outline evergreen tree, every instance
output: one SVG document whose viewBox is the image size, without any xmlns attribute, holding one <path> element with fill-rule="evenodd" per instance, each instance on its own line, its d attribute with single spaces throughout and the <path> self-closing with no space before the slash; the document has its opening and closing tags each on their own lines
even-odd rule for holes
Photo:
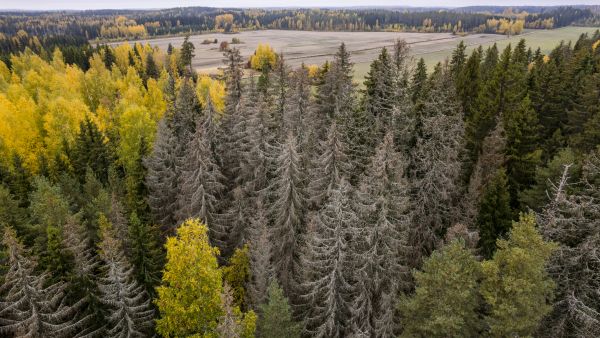
<svg viewBox="0 0 600 338">
<path fill-rule="evenodd" d="M 229 48 L 224 53 L 224 58 L 223 62 L 226 67 L 224 71 L 224 76 L 226 83 L 226 114 L 233 114 L 238 107 L 242 96 L 243 88 L 242 80 L 244 65 L 243 59 L 238 48 Z"/>
<path fill-rule="evenodd" d="M 453 79 L 457 80 L 462 73 L 464 68 L 465 68 L 465 64 L 467 60 L 466 53 L 466 47 L 465 42 L 461 40 L 455 49 L 453 50 L 449 64 L 449 68 L 450 74 L 453 78 Z"/>
<path fill-rule="evenodd" d="M 342 178 L 348 179 L 352 174 L 352 166 L 348 157 L 348 147 L 341 135 L 336 122 L 333 122 L 328 131 L 327 140 L 321 142 L 320 149 L 320 155 L 315 159 L 311 165 L 311 177 L 307 188 L 312 208 L 318 208 L 325 203 L 333 190 L 338 187 Z"/>
<path fill-rule="evenodd" d="M 417 64 L 417 66 L 412 78 L 411 85 L 411 98 L 413 103 L 417 103 L 418 100 L 424 97 L 424 95 L 426 88 L 427 72 L 427 68 L 425 62 L 422 57 Z"/>
<path fill-rule="evenodd" d="M 153 220 L 162 226 L 165 231 L 173 228 L 176 224 L 176 212 L 178 208 L 178 184 L 179 174 L 176 168 L 177 164 L 176 150 L 177 146 L 177 141 L 164 118 L 159 123 L 155 143 L 151 155 L 145 160 L 145 164 L 148 170 L 146 177 L 146 184 L 149 190 L 148 203 L 152 212 L 152 216 Z"/>
<path fill-rule="evenodd" d="M 412 211 L 412 223 L 409 244 L 413 249 L 412 265 L 419 266 L 423 256 L 427 256 L 440 243 L 441 237 L 456 216 L 452 214 L 452 206 L 456 203 L 454 195 L 458 190 L 461 165 L 460 158 L 460 153 L 463 142 L 463 118 L 459 108 L 458 103 L 453 95 L 454 89 L 446 71 L 439 73 L 438 77 L 432 80 L 432 89 L 427 101 L 423 105 L 423 113 L 421 130 L 415 146 L 411 153 L 411 160 L 409 174 L 411 187 Z"/>
<path fill-rule="evenodd" d="M 272 249 L 273 245 L 270 236 L 270 230 L 268 227 L 268 222 L 262 202 L 259 201 L 256 206 L 256 212 L 250 223 L 250 234 L 249 243 L 250 247 L 249 251 L 250 255 L 251 279 L 248 288 L 249 297 L 254 308 L 257 309 L 259 305 L 264 303 L 267 299 L 269 286 L 274 277 L 274 272 L 271 263 Z"/>
<path fill-rule="evenodd" d="M 116 236 L 115 230 L 107 219 L 102 214 L 99 218 L 101 237 L 99 245 L 99 255 L 104 263 L 102 267 L 103 274 L 98 280 L 98 287 L 100 291 L 100 302 L 109 308 L 109 312 L 106 318 L 106 334 L 112 337 L 144 337 L 153 326 L 154 312 L 151 306 L 149 298 L 142 285 L 137 283 L 133 270 L 123 253 L 122 244 Z"/>
<path fill-rule="evenodd" d="M 574 148 L 586 152 L 592 151 L 596 145 L 600 143 L 600 135 L 598 131 L 600 124 L 600 74 L 597 73 L 584 79 L 583 88 L 574 100 L 573 108 L 568 113 L 568 123 L 566 129 L 570 135 L 569 142 Z"/>
<path fill-rule="evenodd" d="M 64 291 L 67 285 L 62 283 L 48 284 L 48 274 L 37 275 L 35 271 L 36 263 L 26 256 L 23 244 L 17 239 L 15 231 L 7 226 L 4 231 L 3 244 L 7 248 L 9 269 L 4 278 L 0 291 L 2 298 L 0 302 L 0 332 L 7 336 L 22 336 L 39 338 L 48 336 L 59 337 L 73 337 L 86 323 L 87 318 L 78 321 L 73 318 L 78 310 L 79 304 L 67 305 L 64 301 Z"/>
<path fill-rule="evenodd" d="M 289 108 L 284 113 L 284 130 L 292 130 L 299 140 L 304 140 L 304 135 L 309 132 L 306 130 L 309 123 L 307 121 L 311 107 L 311 85 L 308 70 L 304 64 L 293 73 L 290 90 L 292 91 L 291 96 L 289 99 Z"/>
<path fill-rule="evenodd" d="M 279 145 L 277 152 L 275 175 L 270 188 L 272 201 L 270 212 L 272 223 L 272 240 L 274 244 L 273 253 L 274 264 L 285 291 L 289 288 L 294 267 L 298 253 L 299 237 L 304 233 L 303 224 L 306 201 L 304 194 L 304 173 L 297 150 L 297 140 L 290 132 L 285 143 Z"/>
<path fill-rule="evenodd" d="M 87 169 L 90 168 L 97 178 L 103 183 L 108 183 L 108 169 L 112 162 L 111 156 L 111 152 L 103 134 L 95 123 L 87 116 L 80 124 L 80 130 L 70 155 L 70 159 L 74 169 L 75 174 L 79 179 L 82 184 L 84 182 Z"/>
<path fill-rule="evenodd" d="M 260 314 L 257 326 L 256 336 L 260 338 L 276 338 L 280 337 L 299 338 L 301 331 L 300 325 L 293 320 L 291 308 L 286 297 L 284 296 L 283 291 L 279 286 L 276 280 L 272 280 L 268 287 L 268 295 L 265 303 L 260 305 Z"/>
<path fill-rule="evenodd" d="M 130 212 L 135 212 L 142 221 L 146 222 L 150 222 L 150 208 L 148 204 L 148 198 L 149 194 L 148 187 L 145 181 L 145 177 L 147 177 L 147 169 L 144 163 L 144 159 L 148 154 L 148 146 L 146 140 L 142 137 L 140 141 L 140 147 L 132 166 L 127 170 L 125 179 L 126 193 L 126 198 L 125 198 L 127 207 Z"/>
<path fill-rule="evenodd" d="M 153 52 L 152 54 L 151 52 L 146 54 L 145 66 L 145 70 L 144 73 L 146 81 L 149 79 L 156 79 L 159 77 L 160 73 L 159 69 L 154 60 Z"/>
<path fill-rule="evenodd" d="M 99 268 L 101 263 L 87 235 L 87 231 L 78 218 L 75 216 L 70 218 L 63 227 L 63 244 L 65 249 L 69 251 L 73 259 L 73 267 L 70 276 L 70 293 L 69 297 L 75 299 L 81 304 L 81 308 L 77 315 L 78 320 L 82 320 L 87 317 L 89 318 L 86 327 L 78 333 L 82 336 L 88 335 L 94 337 L 103 332 L 105 309 L 100 300 L 100 293 L 97 283 L 99 275 Z"/>
<path fill-rule="evenodd" d="M 304 331 L 306 335 L 321 337 L 342 337 L 347 333 L 349 313 L 352 303 L 351 295 L 352 289 L 351 281 L 353 270 L 353 265 L 349 242 L 357 235 L 355 230 L 357 226 L 358 219 L 351 203 L 351 187 L 347 181 L 342 180 L 339 187 L 334 190 L 329 201 L 317 218 L 316 228 L 310 235 L 308 239 L 306 254 L 303 260 L 303 271 L 305 278 L 301 288 L 303 292 L 301 298 L 307 309 L 304 315 Z"/>
<path fill-rule="evenodd" d="M 68 269 L 65 265 L 68 258 L 67 258 L 60 245 L 61 239 L 61 229 L 71 215 L 68 203 L 57 186 L 53 185 L 45 178 L 41 177 L 37 177 L 34 181 L 34 190 L 31 195 L 30 200 L 29 212 L 32 224 L 26 232 L 26 238 L 28 243 L 33 244 L 35 253 L 41 256 L 41 267 L 44 269 L 58 268 L 58 271 L 52 271 L 54 277 L 63 278 Z"/>
<path fill-rule="evenodd" d="M 600 328 L 597 324 L 600 320 L 600 297 L 597 292 L 599 287 L 600 267 L 598 263 L 599 229 L 600 210 L 596 201 L 599 189 L 597 181 L 600 158 L 597 152 L 589 154 L 584 172 L 584 188 L 579 193 L 572 193 L 573 185 L 571 175 L 577 171 L 573 164 L 569 163 L 564 165 L 560 176 L 553 185 L 551 199 L 539 216 L 542 233 L 545 239 L 554 241 L 558 246 L 548 265 L 548 270 L 557 285 L 552 311 L 539 328 L 539 335 L 549 334 L 559 337 L 567 337 L 576 336 L 589 337 L 600 335 Z"/>
<path fill-rule="evenodd" d="M 526 96 L 518 109 L 506 113 L 503 117 L 503 122 L 507 141 L 505 150 L 508 181 L 511 198 L 511 207 L 515 209 L 519 209 L 519 196 L 522 191 L 530 187 L 534 183 L 535 167 L 541 160 L 541 150 L 537 147 L 538 133 L 538 121 L 535 111 L 531 109 L 529 100 Z"/>
<path fill-rule="evenodd" d="M 398 100 L 397 73 L 393 67 L 394 65 L 386 48 L 384 47 L 376 60 L 371 63 L 370 70 L 365 78 L 364 101 L 365 110 L 377 118 L 379 130 L 384 130 L 391 122 L 391 114 Z"/>
<path fill-rule="evenodd" d="M 502 238 L 507 234 L 510 229 L 512 222 L 512 211 L 510 207 L 510 197 L 507 186 L 508 182 L 505 170 L 501 168 L 486 188 L 485 192 L 479 205 L 479 211 L 476 222 L 479 230 L 479 247 L 482 253 L 485 258 L 491 258 L 496 249 L 496 243 L 497 239 Z"/>
<path fill-rule="evenodd" d="M 180 52 L 179 66 L 183 74 L 187 76 L 191 76 L 193 72 L 192 65 L 192 60 L 195 56 L 194 51 L 195 51 L 195 47 L 193 43 L 189 41 L 189 35 L 186 35 L 182 44 Z"/>
<path fill-rule="evenodd" d="M 467 194 L 463 201 L 462 206 L 464 210 L 461 221 L 470 226 L 475 224 L 475 220 L 479 211 L 479 207 L 481 200 L 486 188 L 495 176 L 495 175 L 504 165 L 506 160 L 505 155 L 506 140 L 504 130 L 502 123 L 497 123 L 496 126 L 483 141 L 481 154 L 478 158 L 471 173 L 467 189 Z"/>
<path fill-rule="evenodd" d="M 138 218 L 134 211 L 130 217 L 128 239 L 130 255 L 129 256 L 134 269 L 135 276 L 139 284 L 143 285 L 146 291 L 150 295 L 154 295 L 154 287 L 160 282 L 163 257 L 159 242 L 159 233 L 157 228 L 144 223 Z"/>
<path fill-rule="evenodd" d="M 355 98 L 353 79 L 353 64 L 350 60 L 350 55 L 343 42 L 334 56 L 334 61 L 329 65 L 323 76 L 323 80 L 317 88 L 317 111 L 321 114 L 327 117 L 330 122 L 334 118 L 339 118 L 338 114 L 349 113 L 353 110 Z"/>
<path fill-rule="evenodd" d="M 387 307 L 382 296 L 387 295 L 394 295 L 399 290 L 404 290 L 408 289 L 407 277 L 408 271 L 406 258 L 408 251 L 407 247 L 410 218 L 408 214 L 409 204 L 409 185 L 403 176 L 405 164 L 400 154 L 394 150 L 394 144 L 392 134 L 388 133 L 377 149 L 374 157 L 362 180 L 358 196 L 360 201 L 359 214 L 362 224 L 361 236 L 365 242 L 354 245 L 356 259 L 361 265 L 357 271 L 359 282 L 368 300 L 359 298 L 359 303 L 370 304 L 365 309 L 360 306 L 354 306 L 352 316 L 356 326 L 363 332 L 371 332 L 378 336 L 394 331 L 395 322 L 387 323 L 381 319 L 391 316 L 386 312 L 393 312 L 393 308 Z"/>
<path fill-rule="evenodd" d="M 400 309 L 404 326 L 402 337 L 474 337 L 479 336 L 483 326 L 479 317 L 480 299 L 478 292 L 479 287 L 478 281 L 481 276 L 481 267 L 473 255 L 465 248 L 465 244 L 460 240 L 455 240 L 438 250 L 434 251 L 430 257 L 425 260 L 421 271 L 415 271 L 414 276 L 416 284 L 415 294 L 411 297 L 402 299 Z"/>
<path fill-rule="evenodd" d="M 221 243 L 227 234 L 217 218 L 217 206 L 218 200 L 224 189 L 223 183 L 224 178 L 214 156 L 210 131 L 213 115 L 198 120 L 196 130 L 187 147 L 189 149 L 181 160 L 183 167 L 179 185 L 181 189 L 178 198 L 179 202 L 178 223 L 188 218 L 198 218 L 208 225 L 211 231 L 211 239 L 217 243 Z"/>
<path fill-rule="evenodd" d="M 477 106 L 476 100 L 483 84 L 481 78 L 481 66 L 480 66 L 483 52 L 481 47 L 472 52 L 468 59 L 466 60 L 466 64 L 462 67 L 460 72 L 456 76 L 456 86 L 457 94 L 459 98 L 466 121 L 469 121 L 475 113 Z"/>
<path fill-rule="evenodd" d="M 26 223 L 27 213 L 25 209 L 19 207 L 19 202 L 14 195 L 10 193 L 9 189 L 2 184 L 0 184 L 0 229 L 5 226 L 9 226 L 16 230 L 18 234 L 23 231 L 23 227 Z"/>
<path fill-rule="evenodd" d="M 555 285 L 546 272 L 545 267 L 555 247 L 553 243 L 545 242 L 536 228 L 536 222 L 534 214 L 522 214 L 519 221 L 514 223 L 507 240 L 500 239 L 497 244 L 498 249 L 491 260 L 482 263 L 483 280 L 481 286 L 481 293 L 484 299 L 490 306 L 489 314 L 484 318 L 492 336 L 532 336 L 537 329 L 541 321 L 552 309 L 550 302 L 552 298 Z"/>
<path fill-rule="evenodd" d="M 529 189 L 524 191 L 520 196 L 520 200 L 523 205 L 536 211 L 540 211 L 544 207 L 551 202 L 551 194 L 554 183 L 559 181 L 563 173 L 564 165 L 570 165 L 570 174 L 572 177 L 579 178 L 581 174 L 581 166 L 575 153 L 569 147 L 561 150 L 548 162 L 546 166 L 537 166 L 535 170 L 535 184 Z M 574 189 L 569 188 L 569 192 Z"/>
<path fill-rule="evenodd" d="M 271 118 L 273 124 L 272 131 L 276 136 L 283 132 L 283 136 L 291 129 L 282 129 L 286 125 L 285 121 L 287 113 L 290 108 L 289 94 L 290 88 L 290 71 L 289 67 L 285 62 L 283 55 L 279 55 L 275 68 L 273 72 L 274 77 L 272 89 L 274 98 L 275 100 Z"/>
</svg>

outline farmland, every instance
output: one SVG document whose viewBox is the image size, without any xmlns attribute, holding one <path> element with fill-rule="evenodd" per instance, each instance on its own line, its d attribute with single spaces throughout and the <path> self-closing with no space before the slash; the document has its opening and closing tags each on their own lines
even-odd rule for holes
<svg viewBox="0 0 600 338">
<path fill-rule="evenodd" d="M 231 42 L 234 37 L 241 40 L 241 44 L 235 45 L 241 52 L 244 57 L 249 57 L 260 43 L 268 43 L 278 52 L 283 53 L 290 66 L 297 66 L 301 64 L 321 64 L 326 60 L 331 59 L 341 41 L 346 43 L 355 64 L 355 75 L 357 79 L 363 79 L 368 70 L 370 63 L 384 46 L 391 46 L 396 39 L 405 39 L 411 46 L 412 55 L 418 58 L 423 56 L 429 68 L 449 56 L 453 48 L 462 40 L 467 44 L 469 51 L 480 45 L 486 47 L 496 43 L 500 49 L 523 38 L 527 40 L 528 45 L 535 49 L 539 47 L 543 52 L 549 52 L 559 41 L 574 41 L 583 33 L 591 34 L 597 29 L 590 27 L 566 27 L 552 30 L 531 30 L 521 35 L 509 37 L 504 35 L 488 34 L 475 34 L 462 37 L 446 33 L 404 33 L 382 32 L 325 32 L 273 30 L 248 31 L 237 34 L 209 34 L 195 35 L 190 37 L 196 48 L 193 67 L 203 73 L 214 73 L 222 64 L 222 54 L 219 50 L 219 43 L 223 41 Z M 147 43 L 166 49 L 169 43 L 179 47 L 183 40 L 180 36 L 137 41 Z M 202 44 L 203 40 L 218 40 L 216 44 Z"/>
</svg>

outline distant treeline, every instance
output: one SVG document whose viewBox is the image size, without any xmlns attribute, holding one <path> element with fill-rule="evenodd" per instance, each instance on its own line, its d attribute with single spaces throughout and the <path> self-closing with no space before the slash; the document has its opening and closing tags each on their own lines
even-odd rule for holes
<svg viewBox="0 0 600 338">
<path fill-rule="evenodd" d="M 176 8 L 159 10 L 111 10 L 68 12 L 8 12 L 0 13 L 0 32 L 7 36 L 13 36 L 22 30 L 31 35 L 43 36 L 54 35 L 65 35 L 95 39 L 138 38 L 144 36 L 152 36 L 209 31 L 233 31 L 265 28 L 328 31 L 375 31 L 379 30 L 433 32 L 481 32 L 511 34 L 519 33 L 514 31 L 501 31 L 488 24 L 489 20 L 507 20 L 511 25 L 521 21 L 523 26 L 533 28 L 554 28 L 589 21 L 594 15 L 592 7 L 521 7 L 517 8 L 501 7 L 473 7 L 443 10 L 438 9 L 416 10 L 383 8 L 373 9 L 224 9 L 201 7 Z M 534 24 L 543 20 L 545 24 Z"/>
</svg>

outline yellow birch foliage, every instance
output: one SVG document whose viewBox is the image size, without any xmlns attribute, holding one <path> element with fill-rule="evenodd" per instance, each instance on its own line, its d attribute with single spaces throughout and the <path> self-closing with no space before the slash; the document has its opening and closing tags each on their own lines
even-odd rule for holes
<svg viewBox="0 0 600 338">
<path fill-rule="evenodd" d="M 272 68 L 276 67 L 277 56 L 272 47 L 268 44 L 259 44 L 254 54 L 251 58 L 250 62 L 253 69 L 257 70 L 261 70 L 263 66 L 268 64 Z"/>
<path fill-rule="evenodd" d="M 165 337 L 185 337 L 194 335 L 196 337 L 216 337 L 217 320 L 222 315 L 221 298 L 222 286 L 221 273 L 217 261 L 218 249 L 213 247 L 209 243 L 207 226 L 196 219 L 189 219 L 180 226 L 177 231 L 177 236 L 168 238 L 166 243 L 167 259 L 162 280 L 162 285 L 157 288 L 158 297 L 155 301 L 162 317 L 156 321 L 156 329 L 159 334 Z"/>
<path fill-rule="evenodd" d="M 206 103 L 208 95 L 211 101 L 217 112 L 222 113 L 225 105 L 225 86 L 223 82 L 218 80 L 214 79 L 207 75 L 203 75 L 199 78 L 196 90 L 198 99 L 203 107 Z"/>
</svg>

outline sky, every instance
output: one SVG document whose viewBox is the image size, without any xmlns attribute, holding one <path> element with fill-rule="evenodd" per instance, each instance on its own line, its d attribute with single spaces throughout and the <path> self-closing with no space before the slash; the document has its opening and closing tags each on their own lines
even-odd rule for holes
<svg viewBox="0 0 600 338">
<path fill-rule="evenodd" d="M 491 5 L 514 6 L 534 5 L 538 6 L 583 4 L 600 5 L 600 0 L 418 0 L 370 0 L 276 0 L 214 0 L 210 1 L 202 0 L 99 0 L 92 1 L 87 0 L 0 0 L 0 9 L 46 10 L 51 9 L 85 9 L 164 8 L 194 6 L 217 7 L 320 7 L 379 6 L 410 6 L 421 7 L 432 6 L 455 7 L 477 5 Z"/>
</svg>

